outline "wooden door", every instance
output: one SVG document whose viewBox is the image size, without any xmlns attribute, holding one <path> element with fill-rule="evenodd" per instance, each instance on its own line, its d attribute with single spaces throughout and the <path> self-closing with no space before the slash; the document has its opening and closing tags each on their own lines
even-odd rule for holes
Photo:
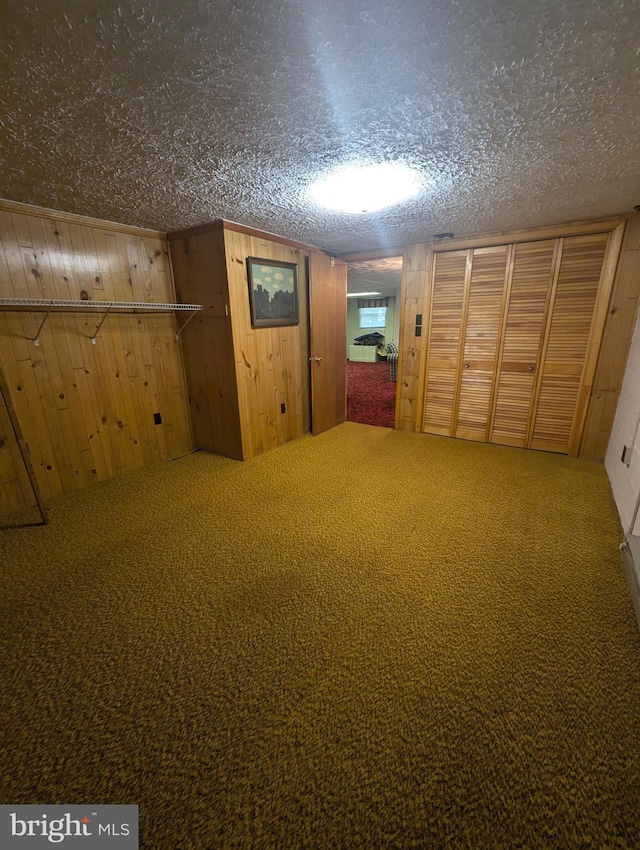
<svg viewBox="0 0 640 850">
<path fill-rule="evenodd" d="M 513 268 L 507 286 L 508 292 L 504 331 L 500 353 L 493 416 L 489 437 L 490 442 L 524 448 L 529 444 L 532 407 L 541 362 L 542 348 L 559 247 L 558 240 L 538 241 L 513 245 Z"/>
<path fill-rule="evenodd" d="M 592 328 L 597 302 L 608 299 L 608 291 L 601 283 L 605 267 L 605 257 L 610 236 L 606 233 L 561 239 L 561 256 L 546 335 L 543 347 L 542 370 L 534 406 L 530 448 L 576 455 L 580 436 L 573 427 L 576 423 L 581 427 L 582 419 L 580 407 L 587 402 L 583 372 L 588 349 L 592 338 Z"/>
<path fill-rule="evenodd" d="M 497 354 L 500 335 L 509 249 L 506 245 L 472 250 L 435 253 L 434 262 L 428 347 L 423 432 L 487 441 Z"/>
<path fill-rule="evenodd" d="M 620 234 L 601 233 L 439 253 L 434 254 L 422 431 L 429 433 L 577 455 L 612 282 Z"/>
<path fill-rule="evenodd" d="M 501 331 L 508 258 L 510 254 L 510 245 L 495 246 L 472 251 L 471 266 L 462 319 L 462 333 L 461 360 L 458 367 L 459 383 L 459 392 L 454 414 L 454 436 L 483 442 L 487 442 L 488 436 L 499 340 Z"/>
<path fill-rule="evenodd" d="M 347 304 L 347 263 L 318 252 L 311 252 L 309 260 L 310 326 L 311 419 L 311 433 L 317 435 L 345 421 L 346 417 L 346 386 L 347 330 L 346 326 Z"/>
<path fill-rule="evenodd" d="M 431 308 L 428 327 L 429 335 L 424 410 L 422 430 L 428 433 L 450 436 L 454 425 L 454 408 L 457 395 L 461 327 L 467 280 L 471 267 L 471 251 L 464 250 L 435 254 L 432 287 Z"/>
</svg>

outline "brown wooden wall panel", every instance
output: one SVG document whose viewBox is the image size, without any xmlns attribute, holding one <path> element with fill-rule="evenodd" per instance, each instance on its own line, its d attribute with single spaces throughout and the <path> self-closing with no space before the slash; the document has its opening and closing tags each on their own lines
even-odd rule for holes
<svg viewBox="0 0 640 850">
<path fill-rule="evenodd" d="M 17 515 L 30 508 L 35 507 L 37 503 L 28 478 L 27 472 L 19 451 L 17 440 L 13 431 L 7 408 L 0 396 L 0 517 Z"/>
<path fill-rule="evenodd" d="M 580 458 L 603 460 L 607 449 L 625 369 L 635 321 L 640 293 L 640 214 L 632 214 L 628 219 L 604 330 L 580 451 Z"/>
<path fill-rule="evenodd" d="M 422 399 L 424 391 L 424 363 L 423 352 L 426 348 L 426 317 L 429 311 L 429 301 L 428 282 L 431 270 L 432 254 L 424 244 L 409 245 L 403 256 L 403 264 L 400 303 L 400 330 L 396 403 L 396 429 L 413 432 L 421 430 L 422 418 Z M 416 317 L 419 313 L 424 316 L 421 336 L 416 336 Z"/>
<path fill-rule="evenodd" d="M 466 311 L 464 319 L 464 336 L 460 377 L 460 388 L 454 434 L 467 439 L 486 441 L 488 432 L 499 338 L 501 329 L 508 257 L 509 253 L 507 245 L 473 250 Z"/>
<path fill-rule="evenodd" d="M 454 410 L 458 380 L 458 370 L 466 278 L 471 260 L 469 251 L 435 254 L 430 313 L 424 415 L 422 430 L 429 433 L 450 435 L 454 426 Z"/>
<path fill-rule="evenodd" d="M 190 321 L 183 334 L 183 346 L 194 440 L 196 447 L 237 459 L 243 459 L 238 391 L 236 382 L 233 337 L 229 305 L 224 239 L 222 230 L 204 232 L 188 237 L 169 240 L 178 300 L 187 303 L 201 303 L 204 309 Z"/>
<path fill-rule="evenodd" d="M 12 401 L 30 452 L 40 490 L 46 502 L 96 480 L 108 478 L 142 465 L 181 456 L 192 449 L 180 344 L 176 339 L 176 317 L 172 314 L 108 315 L 93 346 L 91 342 L 101 315 L 51 313 L 40 335 L 39 347 L 32 342 L 44 314 L 0 312 L 0 352 Z M 167 244 L 164 238 L 97 227 L 95 221 L 86 226 L 74 220 L 0 210 L 0 297 L 15 297 L 135 301 L 168 303 L 175 301 Z M 161 413 L 162 424 L 154 425 L 154 413 Z"/>
<path fill-rule="evenodd" d="M 235 368 L 241 424 L 243 459 L 249 459 L 309 432 L 310 418 L 308 294 L 306 266 L 307 251 L 236 231 L 224 229 L 224 239 L 235 362 Z M 251 327 L 246 259 L 250 256 L 272 260 L 297 263 L 298 269 L 299 325 L 255 329 Z M 286 406 L 284 414 L 280 405 Z"/>
</svg>

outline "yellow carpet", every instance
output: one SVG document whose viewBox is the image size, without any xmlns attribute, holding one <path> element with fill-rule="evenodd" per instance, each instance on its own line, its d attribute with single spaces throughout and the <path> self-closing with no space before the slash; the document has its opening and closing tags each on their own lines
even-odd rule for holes
<svg viewBox="0 0 640 850">
<path fill-rule="evenodd" d="M 142 847 L 152 850 L 226 848 L 640 848 L 640 640 L 618 550 L 622 537 L 602 465 L 557 456 L 418 435 L 347 423 L 317 438 L 307 437 L 244 464 L 202 453 L 88 488 L 55 504 L 49 527 L 2 531 L 3 599 L 2 803 L 139 803 Z"/>
</svg>

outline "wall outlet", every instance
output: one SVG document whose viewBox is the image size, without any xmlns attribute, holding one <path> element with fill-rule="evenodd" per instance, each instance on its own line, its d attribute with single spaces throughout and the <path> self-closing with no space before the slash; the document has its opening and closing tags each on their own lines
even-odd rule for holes
<svg viewBox="0 0 640 850">
<path fill-rule="evenodd" d="M 155 424 L 158 425 L 162 424 L 162 418 L 161 413 L 158 412 L 153 414 Z"/>
<path fill-rule="evenodd" d="M 632 446 L 624 446 L 621 457 L 621 461 L 628 467 L 630 466 L 632 455 Z"/>
</svg>

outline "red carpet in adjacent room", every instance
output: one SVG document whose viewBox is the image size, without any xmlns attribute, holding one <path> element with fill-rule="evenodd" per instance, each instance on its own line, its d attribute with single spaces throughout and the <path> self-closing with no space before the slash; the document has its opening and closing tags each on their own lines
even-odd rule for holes
<svg viewBox="0 0 640 850">
<path fill-rule="evenodd" d="M 394 425 L 395 411 L 396 383 L 389 380 L 390 371 L 388 362 L 355 362 L 347 361 L 347 417 L 349 421 L 392 428 Z"/>
</svg>

